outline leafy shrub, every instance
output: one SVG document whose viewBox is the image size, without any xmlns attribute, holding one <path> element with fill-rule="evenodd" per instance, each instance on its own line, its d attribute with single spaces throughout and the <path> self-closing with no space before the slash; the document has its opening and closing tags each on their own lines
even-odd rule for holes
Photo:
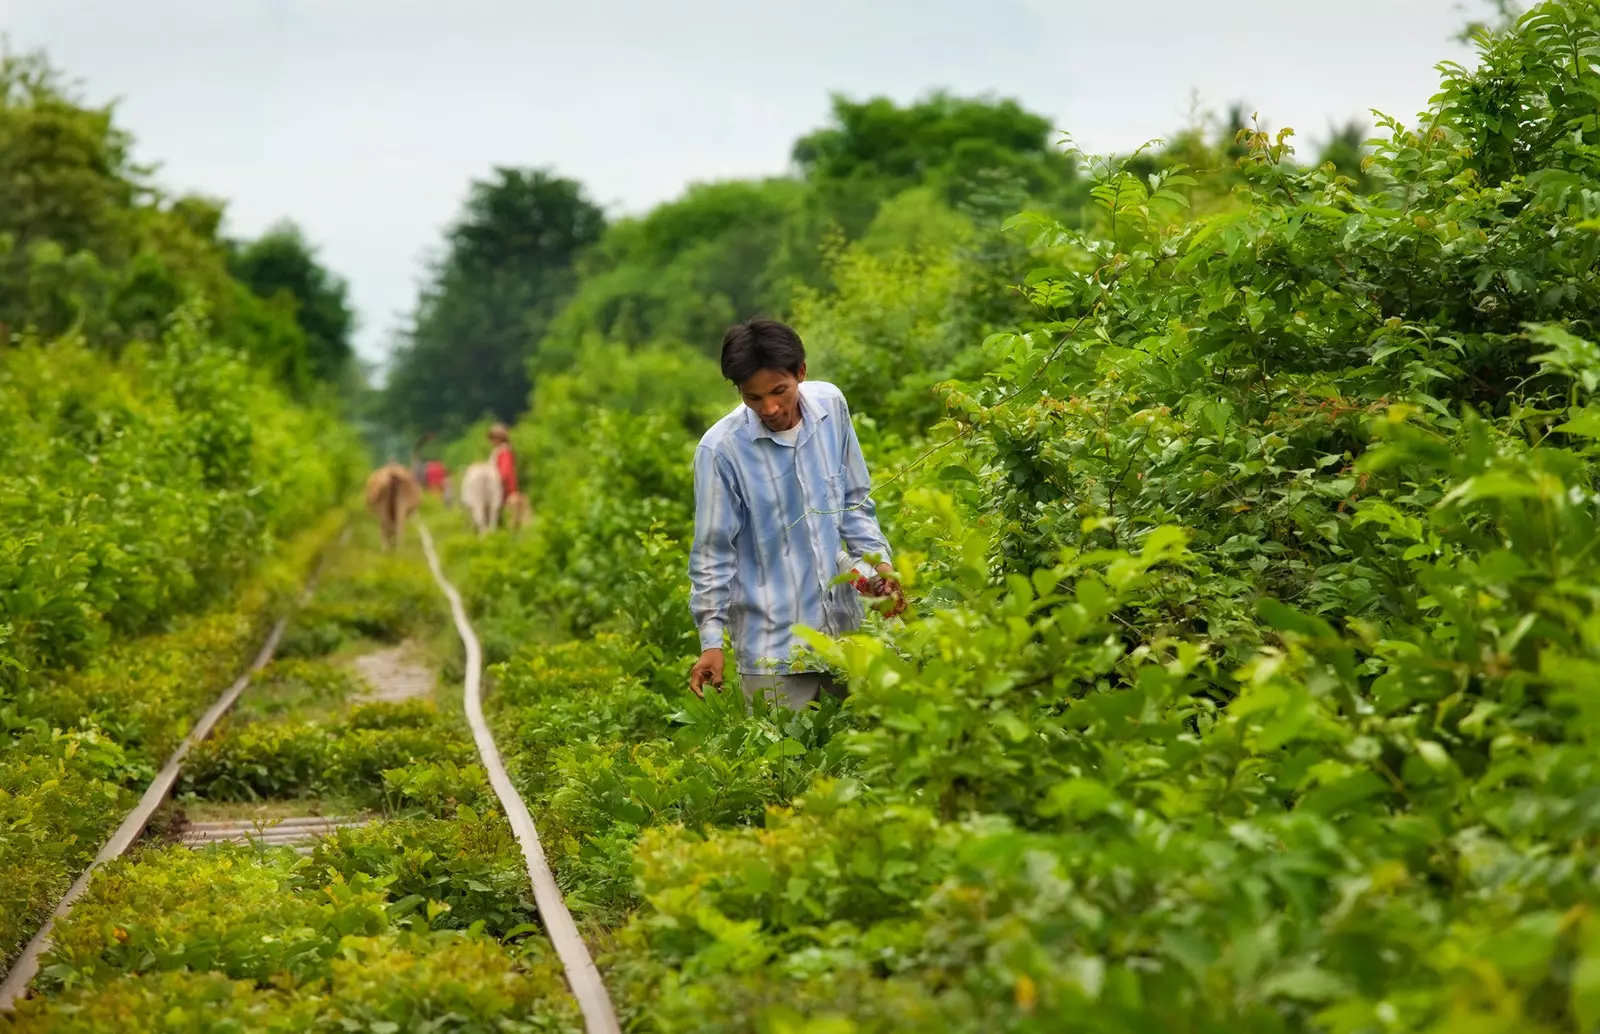
<svg viewBox="0 0 1600 1034">
<path fill-rule="evenodd" d="M 380 933 L 388 927 L 383 883 L 359 874 L 353 881 L 327 883 L 318 894 L 296 893 L 303 881 L 303 863 L 289 850 L 261 854 L 250 847 L 221 845 L 203 851 L 175 848 L 110 863 L 56 931 L 40 977 L 46 986 L 72 986 L 101 979 L 113 973 L 187 969 L 217 971 L 229 977 L 263 983 L 281 976 L 298 983 L 326 974 L 343 936 Z"/>
<path fill-rule="evenodd" d="M 26 750 L 18 743 L 0 753 L 0 849 L 0 947 L 6 960 L 14 957 L 70 885 L 76 873 L 93 858 L 108 831 L 114 828 L 134 799 L 131 793 L 67 758 Z"/>
<path fill-rule="evenodd" d="M 187 730 L 193 717 L 239 674 L 259 647 L 267 622 L 344 519 L 337 512 L 300 536 L 240 592 L 231 608 L 187 619 L 167 634 L 117 644 L 83 671 L 63 673 L 0 707 L 0 725 L 9 737 L 0 750 L 0 913 L 0 958 L 11 959 L 116 826 L 138 789 L 149 779 Z"/>
<path fill-rule="evenodd" d="M 393 884 L 406 882 L 436 892 L 453 878 L 470 883 L 480 876 L 509 884 L 509 869 L 477 869 L 433 854 L 425 844 L 518 855 L 508 831 L 470 819 L 460 831 L 415 826 L 368 830 L 366 843 L 351 839 L 318 855 L 325 868 L 281 848 L 264 851 L 221 845 L 198 851 L 175 848 L 113 863 L 61 926 L 40 980 L 51 994 L 24 1004 L 14 1025 L 20 1029 L 224 1031 L 241 1030 L 367 1030 L 576 1031 L 577 1008 L 565 989 L 559 964 L 536 942 L 516 955 L 475 933 L 484 918 L 498 914 L 486 896 L 461 897 L 446 887 L 428 917 L 448 916 L 450 899 L 482 910 L 472 932 L 411 930 L 412 900 L 392 900 Z M 404 846 L 404 858 L 394 858 L 390 849 Z M 375 867 L 395 870 L 375 877 Z"/>
<path fill-rule="evenodd" d="M 460 805 L 475 809 L 491 809 L 499 806 L 482 766 L 445 760 L 410 764 L 405 767 L 385 770 L 382 774 L 382 794 L 387 807 L 392 813 L 415 807 L 434 816 L 454 814 Z"/>
<path fill-rule="evenodd" d="M 310 999 L 297 1000 L 284 991 L 258 989 L 252 981 L 230 979 L 220 973 L 177 970 L 117 977 L 95 986 L 70 990 L 47 998 L 35 998 L 19 1003 L 10 1028 L 20 1032 L 61 1032 L 65 1034 L 101 1034 L 105 1032 L 153 1032 L 157 1034 L 239 1034 L 246 1031 L 264 1034 L 292 1034 L 313 1029 L 316 1002 Z"/>
<path fill-rule="evenodd" d="M 479 813 L 463 805 L 452 819 L 399 819 L 360 828 L 339 830 L 318 842 L 311 859 L 314 868 L 349 882 L 359 874 L 383 879 L 392 904 L 390 916 L 398 921 L 422 908 L 435 929 L 462 929 L 481 923 L 484 931 L 501 938 L 534 922 L 535 912 L 522 853 L 506 822 L 497 812 Z M 429 901 L 445 906 L 443 910 L 423 909 Z"/>
<path fill-rule="evenodd" d="M 346 941 L 348 956 L 336 961 L 327 1006 L 317 1029 L 390 1031 L 447 1030 L 464 1034 L 549 1034 L 582 1030 L 581 1020 L 558 965 L 552 959 L 528 968 L 519 967 L 502 948 L 480 939 L 436 934 L 431 939 L 411 938 L 353 939 Z"/>
<path fill-rule="evenodd" d="M 357 730 L 377 730 L 407 728 L 418 729 L 439 723 L 441 717 L 437 707 L 431 700 L 414 699 L 401 701 L 375 701 L 365 702 L 353 708 L 346 719 L 347 727 Z"/>
<path fill-rule="evenodd" d="M 473 746 L 457 730 L 437 721 L 424 725 L 391 723 L 378 726 L 338 723 L 328 725 L 261 722 L 225 728 L 195 747 L 185 764 L 179 792 L 221 802 L 335 795 L 374 805 L 382 802 L 385 772 L 420 763 L 467 765 L 476 757 Z"/>
<path fill-rule="evenodd" d="M 332 665 L 293 658 L 281 658 L 273 661 L 252 677 L 251 684 L 241 697 L 232 714 L 234 720 L 260 720 L 292 715 L 302 715 L 336 709 L 362 688 L 352 673 Z"/>
<path fill-rule="evenodd" d="M 294 659 L 322 659 L 350 644 L 366 641 L 394 643 L 432 631 L 444 615 L 443 602 L 428 570 L 411 551 L 389 554 L 378 549 L 378 529 L 374 521 L 362 520 L 354 523 L 348 546 L 329 567 L 316 595 L 299 613 L 279 644 L 278 657 Z"/>
<path fill-rule="evenodd" d="M 27 341 L 0 354 L 0 434 L 8 443 L 0 468 L 0 597 L 0 626 L 7 626 L 6 663 L 0 663 L 0 692 L 15 692 L 26 684 L 26 672 L 50 672 L 85 662 L 113 637 L 152 631 L 169 618 L 222 598 L 269 549 L 273 537 L 295 533 L 343 498 L 359 465 L 352 438 L 289 403 L 235 355 L 205 340 L 195 319 L 183 315 L 159 346 L 130 348 L 116 360 L 69 340 L 43 345 Z"/>
</svg>

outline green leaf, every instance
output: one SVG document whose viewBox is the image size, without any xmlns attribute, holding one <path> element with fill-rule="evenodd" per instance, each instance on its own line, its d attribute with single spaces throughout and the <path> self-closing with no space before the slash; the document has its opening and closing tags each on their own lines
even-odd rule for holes
<svg viewBox="0 0 1600 1034">
<path fill-rule="evenodd" d="M 1370 771 L 1362 771 L 1309 792 L 1300 802 L 1299 809 L 1330 817 L 1361 801 L 1387 792 L 1388 786 L 1380 777 Z"/>
<path fill-rule="evenodd" d="M 1506 471 L 1491 471 L 1485 474 L 1470 478 L 1459 484 L 1444 496 L 1439 503 L 1441 507 L 1490 499 L 1538 499 L 1546 497 L 1549 490 L 1548 486 L 1535 483 Z"/>
<path fill-rule="evenodd" d="M 1323 969 L 1307 965 L 1276 974 L 1266 979 L 1261 986 L 1261 993 L 1266 996 L 1280 996 L 1308 1002 L 1321 1002 L 1343 997 L 1349 994 L 1350 988 L 1345 980 Z"/>
<path fill-rule="evenodd" d="M 1557 426 L 1552 430 L 1562 433 L 1600 440 L 1600 410 L 1588 409 L 1575 418 Z"/>
<path fill-rule="evenodd" d="M 1600 1023 L 1600 953 L 1591 950 L 1583 956 L 1573 970 L 1571 989 L 1571 1008 L 1578 1030 L 1590 1030 Z"/>
<path fill-rule="evenodd" d="M 1048 806 L 1051 813 L 1065 815 L 1081 820 L 1103 812 L 1116 800 L 1116 794 L 1110 787 L 1098 780 L 1090 778 L 1075 778 L 1055 785 L 1048 793 Z"/>
<path fill-rule="evenodd" d="M 1001 711 L 991 717 L 991 723 L 1012 742 L 1016 743 L 1027 739 L 1031 734 L 1031 728 L 1011 711 Z"/>
</svg>

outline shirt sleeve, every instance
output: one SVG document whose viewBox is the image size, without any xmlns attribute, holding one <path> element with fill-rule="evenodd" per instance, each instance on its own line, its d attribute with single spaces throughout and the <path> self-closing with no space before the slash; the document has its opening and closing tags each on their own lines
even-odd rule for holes
<svg viewBox="0 0 1600 1034">
<path fill-rule="evenodd" d="M 858 558 L 874 553 L 880 562 L 890 561 L 890 549 L 876 516 L 875 504 L 871 497 L 871 480 L 846 402 L 840 398 L 836 415 L 841 421 L 843 443 L 842 456 L 844 471 L 844 509 L 840 517 L 841 536 L 851 553 Z"/>
<path fill-rule="evenodd" d="M 690 607 L 699 635 L 702 650 L 722 648 L 732 584 L 736 572 L 735 541 L 744 524 L 742 504 L 714 450 L 702 447 L 696 450 L 694 473 L 695 507 L 695 532 L 690 554 Z"/>
<path fill-rule="evenodd" d="M 496 460 L 499 474 L 502 481 L 504 494 L 508 496 L 517 492 L 517 483 L 514 457 L 508 447 L 503 446 L 497 451 Z"/>
</svg>

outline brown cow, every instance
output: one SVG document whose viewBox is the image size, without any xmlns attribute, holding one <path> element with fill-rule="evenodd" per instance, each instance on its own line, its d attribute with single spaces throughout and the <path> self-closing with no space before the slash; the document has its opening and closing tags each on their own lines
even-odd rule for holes
<svg viewBox="0 0 1600 1034">
<path fill-rule="evenodd" d="M 412 473 L 400 464 L 391 462 L 378 469 L 368 479 L 365 496 L 367 506 L 380 523 L 385 549 L 393 551 L 403 535 L 405 519 L 417 510 L 421 497 L 421 491 Z"/>
</svg>

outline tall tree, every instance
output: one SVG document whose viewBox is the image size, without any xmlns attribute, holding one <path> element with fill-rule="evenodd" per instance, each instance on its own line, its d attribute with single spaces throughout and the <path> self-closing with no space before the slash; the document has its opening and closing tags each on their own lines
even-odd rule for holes
<svg viewBox="0 0 1600 1034">
<path fill-rule="evenodd" d="M 734 181 L 694 185 L 680 198 L 661 204 L 646 215 L 616 222 L 579 263 L 580 287 L 539 346 L 536 362 L 540 371 L 564 370 L 590 336 L 634 346 L 653 341 L 667 341 L 714 349 L 727 325 L 758 310 L 772 310 L 783 298 L 770 270 L 783 245 L 784 227 L 802 199 L 805 186 L 794 179 L 776 178 L 762 181 Z"/>
<path fill-rule="evenodd" d="M 296 321 L 304 334 L 306 362 L 310 375 L 320 382 L 339 384 L 353 355 L 351 336 L 355 328 L 355 317 L 348 302 L 348 285 L 321 265 L 315 250 L 297 226 L 285 220 L 258 239 L 234 247 L 228 263 L 232 274 L 261 298 L 269 300 L 281 299 L 290 304 Z"/>
<path fill-rule="evenodd" d="M 923 185 L 935 186 L 950 204 L 963 205 L 988 192 L 996 178 L 1014 182 L 1021 193 L 1044 200 L 1074 180 L 1074 165 L 1052 145 L 1050 121 L 1009 100 L 971 99 L 938 92 L 906 107 L 881 97 L 859 103 L 837 95 L 833 101 L 832 124 L 799 139 L 791 152 L 796 165 L 818 191 L 830 214 L 851 237 L 861 233 L 884 201 L 905 189 Z"/>
<path fill-rule="evenodd" d="M 497 168 L 490 180 L 473 182 L 462 214 L 447 232 L 445 254 L 434 265 L 406 336 L 394 353 L 385 395 L 391 419 L 406 427 L 453 432 L 487 415 L 509 420 L 525 409 L 531 385 L 526 363 L 547 325 L 572 292 L 577 279 L 573 266 L 579 254 L 599 239 L 606 226 L 602 210 L 588 199 L 581 184 L 545 169 Z"/>
<path fill-rule="evenodd" d="M 229 245 L 218 235 L 225 208 L 207 197 L 167 197 L 150 182 L 152 171 L 131 161 L 132 137 L 116 124 L 112 107 L 88 107 L 41 53 L 13 54 L 0 43 L 0 346 L 15 332 L 33 331 L 47 338 L 74 331 L 95 348 L 115 350 L 132 341 L 160 338 L 180 304 L 196 300 L 204 306 L 215 338 L 248 356 L 291 391 L 303 395 L 315 392 L 317 382 L 337 380 L 342 356 L 347 357 L 350 317 L 342 284 L 319 268 L 309 250 L 292 235 L 261 242 L 244 269 L 258 281 L 247 285 L 230 268 Z"/>
</svg>

